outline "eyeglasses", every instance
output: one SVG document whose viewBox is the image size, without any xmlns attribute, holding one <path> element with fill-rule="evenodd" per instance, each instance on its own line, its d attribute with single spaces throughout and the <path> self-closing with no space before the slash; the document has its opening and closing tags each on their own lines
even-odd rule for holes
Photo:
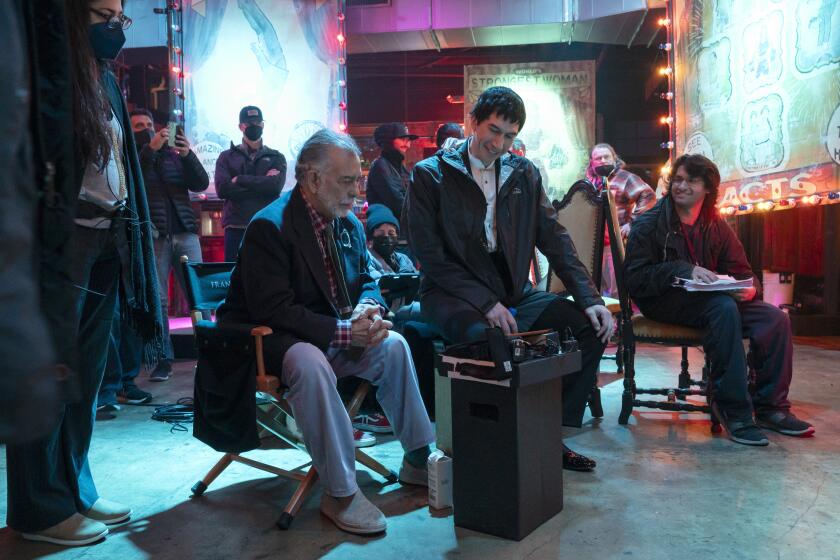
<svg viewBox="0 0 840 560">
<path fill-rule="evenodd" d="M 680 185 L 684 183 L 691 186 L 700 186 L 704 184 L 703 177 L 695 177 L 687 178 L 676 176 L 671 180 L 671 185 Z"/>
<path fill-rule="evenodd" d="M 116 30 L 120 28 L 124 30 L 128 29 L 132 23 L 132 19 L 124 14 L 116 15 L 111 15 L 110 13 L 101 11 L 96 9 L 90 8 L 90 11 L 106 20 L 106 27 L 110 30 Z"/>
</svg>

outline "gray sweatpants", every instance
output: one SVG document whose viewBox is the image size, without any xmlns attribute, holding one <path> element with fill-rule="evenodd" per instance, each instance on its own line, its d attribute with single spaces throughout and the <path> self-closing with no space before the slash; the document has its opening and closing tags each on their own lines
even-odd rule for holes
<svg viewBox="0 0 840 560">
<path fill-rule="evenodd" d="M 293 345 L 284 355 L 282 367 L 282 383 L 290 388 L 286 397 L 292 408 L 296 422 L 303 434 L 307 447 L 327 494 L 336 497 L 353 495 L 358 489 L 355 470 L 355 452 L 352 425 L 336 388 L 336 381 L 339 377 L 356 376 L 371 382 L 377 389 L 377 398 L 391 424 L 405 451 L 411 451 L 433 443 L 434 436 L 431 424 L 420 395 L 415 370 L 407 343 L 399 333 L 390 332 L 388 337 L 377 346 L 367 349 L 357 361 L 349 359 L 346 352 L 332 347 L 325 353 L 312 344 L 302 342 Z"/>
</svg>

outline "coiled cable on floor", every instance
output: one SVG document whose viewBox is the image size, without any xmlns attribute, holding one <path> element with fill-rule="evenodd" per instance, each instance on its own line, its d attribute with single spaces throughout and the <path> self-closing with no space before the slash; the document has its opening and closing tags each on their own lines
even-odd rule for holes
<svg viewBox="0 0 840 560">
<path fill-rule="evenodd" d="M 171 424 L 170 433 L 178 432 L 185 432 L 189 430 L 184 424 L 192 423 L 194 418 L 194 403 L 192 397 L 184 397 L 177 400 L 175 404 L 165 405 L 156 407 L 151 418 L 155 420 Z"/>
</svg>

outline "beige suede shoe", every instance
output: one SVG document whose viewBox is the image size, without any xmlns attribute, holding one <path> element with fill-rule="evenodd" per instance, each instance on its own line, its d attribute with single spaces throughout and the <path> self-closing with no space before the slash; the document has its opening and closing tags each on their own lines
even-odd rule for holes
<svg viewBox="0 0 840 560">
<path fill-rule="evenodd" d="M 129 507 L 100 497 L 88 511 L 84 512 L 84 516 L 107 525 L 113 525 L 121 523 L 129 519 L 132 513 Z"/>
<path fill-rule="evenodd" d="M 361 535 L 370 535 L 384 532 L 386 528 L 386 521 L 383 513 L 364 496 L 359 489 L 353 496 L 338 498 L 323 494 L 320 507 L 321 512 L 333 521 L 338 528 L 350 533 Z"/>
<path fill-rule="evenodd" d="M 51 527 L 41 531 L 21 534 L 24 539 L 35 541 L 41 541 L 64 546 L 85 546 L 103 540 L 109 531 L 105 524 L 88 518 L 79 513 L 75 513 L 70 517 Z"/>
</svg>

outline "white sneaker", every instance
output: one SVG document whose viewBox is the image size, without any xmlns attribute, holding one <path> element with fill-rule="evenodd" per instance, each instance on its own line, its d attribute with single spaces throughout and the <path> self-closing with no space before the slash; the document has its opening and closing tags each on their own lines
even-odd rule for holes
<svg viewBox="0 0 840 560">
<path fill-rule="evenodd" d="M 129 507 L 100 497 L 89 510 L 84 513 L 84 517 L 109 525 L 115 525 L 126 521 L 130 518 L 132 511 Z"/>
<path fill-rule="evenodd" d="M 80 546 L 92 544 L 105 538 L 109 531 L 105 524 L 86 517 L 78 512 L 70 517 L 51 527 L 41 531 L 21 534 L 24 539 L 35 541 L 40 541 L 65 546 Z"/>
</svg>

